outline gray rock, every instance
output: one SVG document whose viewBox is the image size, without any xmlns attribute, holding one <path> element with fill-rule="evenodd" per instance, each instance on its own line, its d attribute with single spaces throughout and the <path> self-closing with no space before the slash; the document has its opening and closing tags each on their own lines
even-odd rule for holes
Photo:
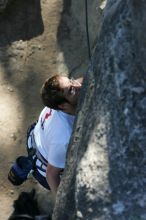
<svg viewBox="0 0 146 220">
<path fill-rule="evenodd" d="M 146 141 L 145 128 L 146 124 L 144 119 L 145 101 L 145 94 L 144 90 L 146 77 L 145 75 L 146 65 L 146 39 L 145 35 L 146 31 L 146 1 L 130 0 L 108 0 L 104 13 L 100 31 L 96 44 L 96 48 L 87 72 L 85 76 L 78 107 L 78 115 L 75 124 L 73 135 L 70 142 L 66 167 L 58 193 L 53 216 L 53 220 L 77 220 L 81 219 L 92 220 L 120 220 L 145 219 L 146 194 L 145 189 L 145 184 Z"/>
<path fill-rule="evenodd" d="M 0 0 L 0 13 L 4 11 L 7 5 L 11 0 Z"/>
</svg>

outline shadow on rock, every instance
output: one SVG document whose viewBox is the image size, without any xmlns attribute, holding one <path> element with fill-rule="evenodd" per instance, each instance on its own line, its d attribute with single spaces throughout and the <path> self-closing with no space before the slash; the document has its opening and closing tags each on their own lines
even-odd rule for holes
<svg viewBox="0 0 146 220">
<path fill-rule="evenodd" d="M 44 29 L 41 13 L 41 11 L 40 0 L 31 0 L 27 1 L 23 0 L 17 0 L 11 2 L 2 14 L 0 14 L 0 46 L 7 46 L 16 41 L 21 40 L 25 41 L 37 36 L 43 33 Z"/>
<path fill-rule="evenodd" d="M 58 44 L 64 56 L 64 61 L 68 69 L 70 77 L 74 76 L 75 77 L 83 74 L 85 71 L 87 67 L 87 63 L 86 62 L 88 61 L 87 56 L 87 45 L 85 39 L 85 37 L 81 30 L 77 20 L 75 18 L 72 13 L 71 2 L 71 0 L 67 1 L 68 0 L 64 0 L 63 3 L 63 9 L 62 11 L 60 23 L 58 27 L 57 38 Z"/>
</svg>

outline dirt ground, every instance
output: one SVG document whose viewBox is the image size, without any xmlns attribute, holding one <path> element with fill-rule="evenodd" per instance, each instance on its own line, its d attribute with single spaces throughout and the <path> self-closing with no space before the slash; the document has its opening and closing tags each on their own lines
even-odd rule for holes
<svg viewBox="0 0 146 220">
<path fill-rule="evenodd" d="M 8 218 L 13 210 L 12 206 L 13 202 L 21 191 L 29 191 L 33 188 L 37 189 L 39 203 L 43 213 L 49 211 L 49 202 L 50 194 L 40 187 L 34 179 L 30 179 L 19 187 L 15 187 L 8 181 L 7 176 L 10 167 L 15 160 L 17 156 L 26 154 L 25 145 L 26 138 L 25 134 L 28 126 L 38 117 L 39 113 L 43 107 L 41 101 L 39 93 L 42 84 L 46 78 L 57 73 L 65 75 L 71 75 L 75 77 L 82 75 L 87 67 L 87 50 L 84 43 L 83 36 L 80 32 L 78 27 L 69 12 L 71 1 L 61 0 L 32 0 L 28 1 L 22 0 L 13 0 L 4 13 L 0 15 L 0 132 L 0 138 L 1 142 L 0 153 L 0 208 L 1 206 L 0 219 L 4 220 Z"/>
</svg>

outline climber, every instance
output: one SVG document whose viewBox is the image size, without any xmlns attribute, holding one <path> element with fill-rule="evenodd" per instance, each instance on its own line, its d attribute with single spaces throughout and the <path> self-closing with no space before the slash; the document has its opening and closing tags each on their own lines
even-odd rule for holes
<svg viewBox="0 0 146 220">
<path fill-rule="evenodd" d="M 77 104 L 77 100 L 81 86 L 81 80 L 71 80 L 66 77 L 53 76 L 54 77 L 46 81 L 41 90 L 42 97 L 48 97 L 49 93 L 48 86 L 48 82 L 53 86 L 57 81 L 59 78 L 59 84 L 55 84 L 61 86 L 57 88 L 52 90 L 51 89 L 53 96 L 58 104 L 59 102 L 58 109 L 56 106 L 56 110 L 46 107 L 42 111 L 37 122 L 32 125 L 28 130 L 27 137 L 27 143 L 28 157 L 21 156 L 17 159 L 15 163 L 10 170 L 8 177 L 11 182 L 15 185 L 19 185 L 23 183 L 27 178 L 29 173 L 32 172 L 32 175 L 37 179 L 39 183 L 47 189 L 51 189 L 55 196 L 59 185 L 61 173 L 65 166 L 66 153 L 73 126 L 75 110 Z M 62 97 L 64 101 L 58 101 Z M 54 107 L 53 105 L 50 107 Z"/>
</svg>

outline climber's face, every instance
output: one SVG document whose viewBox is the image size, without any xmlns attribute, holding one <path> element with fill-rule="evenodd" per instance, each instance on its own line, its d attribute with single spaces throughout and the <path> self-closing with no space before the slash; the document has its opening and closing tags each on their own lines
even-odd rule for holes
<svg viewBox="0 0 146 220">
<path fill-rule="evenodd" d="M 77 103 L 81 87 L 81 82 L 80 84 L 77 80 L 71 79 L 67 78 L 69 77 L 62 76 L 60 77 L 59 78 L 59 85 L 61 86 L 59 86 L 62 92 L 64 97 L 68 102 L 69 103 L 72 105 L 77 105 Z"/>
<path fill-rule="evenodd" d="M 63 111 L 69 114 L 73 114 L 74 115 L 76 110 L 78 98 L 80 93 L 81 86 L 82 86 L 80 82 L 78 80 L 70 79 L 69 78 L 64 76 L 60 76 L 58 80 L 59 84 L 59 87 L 61 91 L 62 95 L 65 99 L 66 101 L 59 105 L 59 108 Z"/>
</svg>

